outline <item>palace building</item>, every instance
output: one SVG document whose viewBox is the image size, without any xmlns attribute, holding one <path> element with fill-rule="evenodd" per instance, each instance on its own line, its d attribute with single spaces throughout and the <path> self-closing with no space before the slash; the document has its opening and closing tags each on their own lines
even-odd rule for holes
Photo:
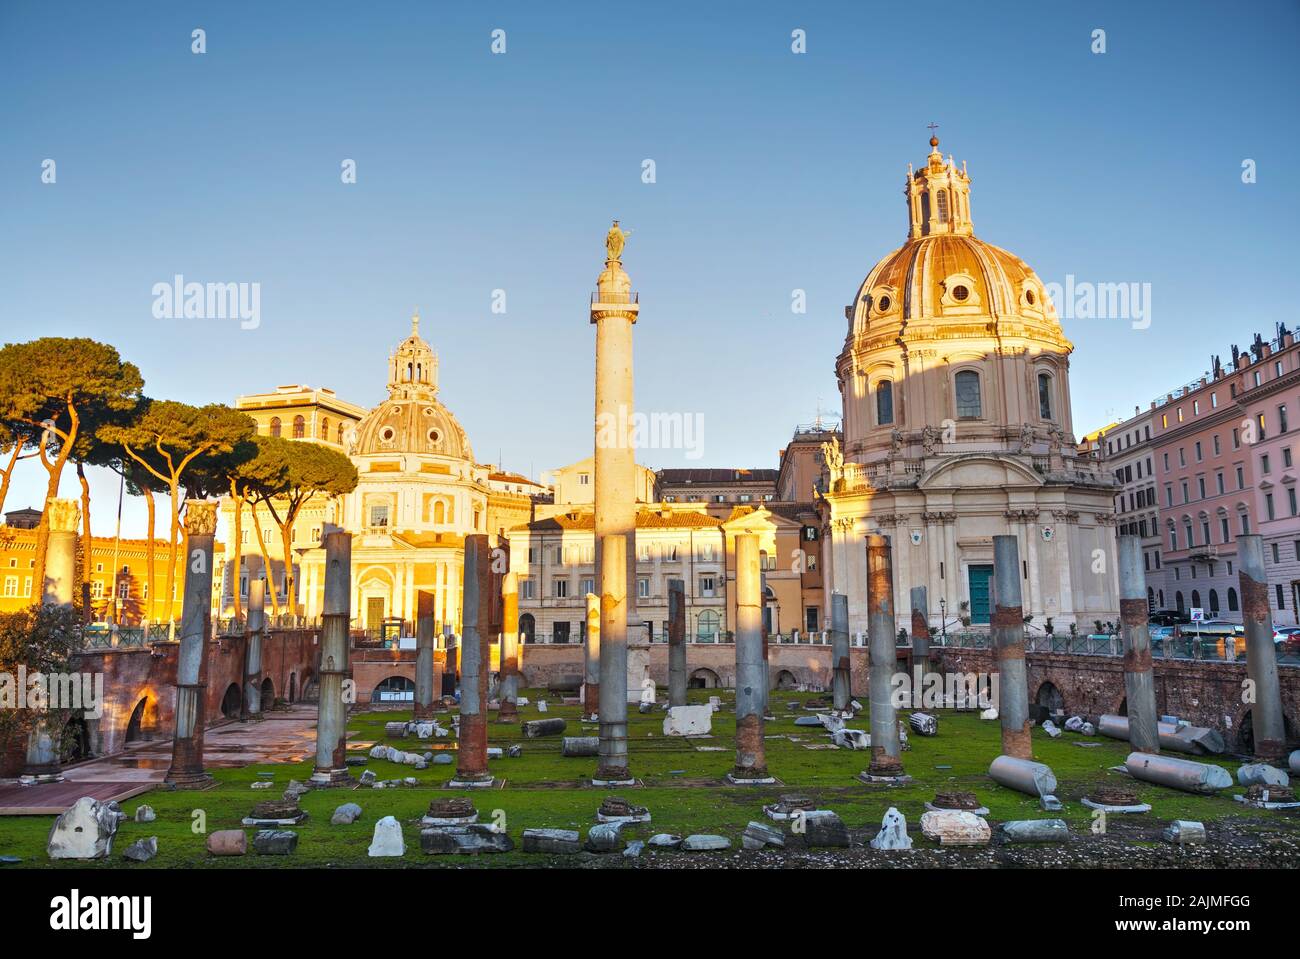
<svg viewBox="0 0 1300 959">
<path fill-rule="evenodd" d="M 1059 632 L 1076 620 L 1083 630 L 1118 617 L 1113 476 L 1076 452 L 1067 377 L 1072 344 L 1065 336 L 1041 280 L 1022 258 L 974 237 L 968 173 L 941 155 L 935 137 L 923 168 L 908 173 L 904 190 L 909 223 L 906 241 L 871 268 L 845 313 L 849 328 L 835 368 L 843 402 L 843 440 L 826 443 L 823 511 L 831 539 L 823 548 L 829 589 L 849 596 L 850 630 L 865 630 L 867 616 L 865 534 L 890 535 L 899 626 L 907 624 L 910 587 L 927 585 L 931 623 L 989 622 L 993 535 L 1014 535 L 1019 539 L 1025 612 L 1040 629 L 1050 617 Z"/>
</svg>

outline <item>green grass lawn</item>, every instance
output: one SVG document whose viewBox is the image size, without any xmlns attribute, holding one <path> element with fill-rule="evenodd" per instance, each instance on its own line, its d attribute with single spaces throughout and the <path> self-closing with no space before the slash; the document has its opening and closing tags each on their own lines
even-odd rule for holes
<svg viewBox="0 0 1300 959">
<path fill-rule="evenodd" d="M 490 768 L 505 788 L 467 791 L 444 788 L 455 766 L 433 765 L 423 771 L 377 759 L 352 769 L 354 776 L 372 768 L 379 780 L 415 776 L 420 786 L 389 789 L 324 790 L 307 793 L 300 802 L 311 817 L 297 828 L 300 843 L 292 858 L 258 856 L 251 851 L 247 857 L 212 858 L 205 852 L 205 834 L 194 826 L 200 810 L 208 832 L 238 827 L 257 801 L 278 798 L 291 779 L 307 780 L 312 763 L 258 764 L 235 770 L 213 770 L 218 786 L 203 792 L 152 791 L 122 804 L 128 816 L 141 804 L 151 804 L 159 817 L 152 823 L 122 822 L 111 859 L 98 863 L 50 862 L 44 849 L 53 816 L 0 817 L 0 853 L 21 856 L 20 866 L 160 869 L 204 865 L 219 868 L 347 865 L 402 866 L 469 866 L 544 865 L 565 860 L 519 852 L 520 834 L 529 826 L 588 830 L 603 796 L 614 792 L 650 809 L 653 821 L 624 828 L 625 838 L 647 838 L 656 832 L 721 834 L 732 839 L 734 849 L 748 820 L 767 821 L 760 807 L 785 792 L 813 795 L 820 807 L 836 810 L 852 831 L 877 826 L 890 804 L 903 811 L 916 844 L 929 846 L 916 823 L 938 789 L 969 789 L 990 809 L 989 821 L 1047 817 L 1035 799 L 997 786 L 987 776 L 988 765 L 1000 751 L 1000 724 L 980 720 L 977 713 L 940 711 L 939 735 L 929 739 L 912 733 L 903 764 L 916 781 L 904 787 L 862 785 L 854 777 L 869 764 L 867 752 L 804 748 L 829 741 L 820 728 L 794 726 L 794 718 L 811 712 L 786 709 L 786 703 L 810 700 L 814 694 L 773 692 L 767 734 L 797 737 L 767 739 L 768 767 L 781 784 L 765 787 L 736 787 L 720 784 L 733 762 L 734 715 L 725 707 L 734 699 L 728 691 L 691 690 L 691 702 L 705 702 L 711 693 L 723 696 L 724 706 L 713 718 L 713 739 L 664 738 L 661 710 L 644 716 L 629 708 L 630 767 L 641 785 L 611 791 L 588 786 L 595 758 L 562 758 L 559 737 L 525 740 L 519 727 L 488 723 L 491 746 L 523 745 L 522 757 L 491 759 Z M 419 850 L 419 819 L 432 798 L 449 795 L 471 796 L 484 822 L 500 809 L 517 848 L 512 854 L 486 856 L 427 856 Z M 1078 801 L 1096 781 L 1133 782 L 1106 769 L 1124 761 L 1128 744 L 1098 738 L 1092 749 L 1073 745 L 1084 739 L 1069 732 L 1054 740 L 1034 729 L 1035 757 L 1055 770 L 1066 819 L 1074 832 L 1087 832 L 1092 812 Z M 1277 814 L 1249 810 L 1231 800 L 1231 789 L 1211 798 L 1137 783 L 1141 801 L 1153 804 L 1152 820 L 1264 817 Z M 422 752 L 445 744 L 454 750 L 454 740 L 385 739 L 384 723 L 410 718 L 410 710 L 357 713 L 349 721 L 352 744 L 390 742 L 402 750 Z M 408 851 L 403 859 L 370 859 L 366 854 L 376 820 L 390 814 L 403 823 Z M 551 704 L 547 714 L 537 712 L 539 690 L 526 690 L 531 703 L 520 710 L 523 719 L 562 717 L 569 723 L 565 735 L 596 735 L 596 726 L 580 724 L 578 707 Z M 147 864 L 125 863 L 120 854 L 135 839 L 157 835 L 159 855 Z M 354 825 L 334 826 L 328 821 L 337 805 L 358 802 L 364 813 Z M 254 791 L 249 784 L 273 772 L 274 788 Z M 1214 760 L 1235 774 L 1237 762 Z M 849 726 L 868 729 L 866 714 Z M 699 746 L 721 747 L 722 751 L 700 751 Z"/>
</svg>

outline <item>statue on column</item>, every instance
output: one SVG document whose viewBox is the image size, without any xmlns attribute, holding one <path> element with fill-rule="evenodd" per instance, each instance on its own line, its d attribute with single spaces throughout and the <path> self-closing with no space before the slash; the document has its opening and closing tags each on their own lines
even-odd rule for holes
<svg viewBox="0 0 1300 959">
<path fill-rule="evenodd" d="M 821 450 L 829 475 L 829 488 L 833 491 L 837 491 L 842 483 L 844 475 L 844 463 L 843 454 L 837 437 L 833 436 L 831 440 L 821 444 Z"/>
<path fill-rule="evenodd" d="M 631 235 L 632 231 L 625 231 L 620 228 L 619 222 L 616 218 L 606 236 L 607 260 L 616 262 L 621 261 L 621 254 L 625 245 L 626 238 Z"/>
</svg>

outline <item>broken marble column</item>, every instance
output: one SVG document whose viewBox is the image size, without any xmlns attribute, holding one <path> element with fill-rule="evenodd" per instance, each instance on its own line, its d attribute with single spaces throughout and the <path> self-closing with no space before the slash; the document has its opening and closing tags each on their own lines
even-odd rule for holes
<svg viewBox="0 0 1300 959">
<path fill-rule="evenodd" d="M 248 587 L 248 602 L 246 630 L 245 695 L 245 715 L 240 717 L 249 720 L 259 720 L 263 718 L 263 704 L 261 699 L 262 661 L 262 646 L 265 629 L 265 581 L 259 578 L 250 580 Z"/>
<path fill-rule="evenodd" d="M 461 661 L 461 688 L 458 759 L 457 770 L 449 785 L 455 787 L 478 787 L 491 785 L 494 777 L 488 770 L 487 741 L 487 689 L 490 658 L 489 636 L 491 575 L 488 537 L 484 534 L 470 534 L 465 541 L 462 612 L 464 638 Z"/>
<path fill-rule="evenodd" d="M 214 543 L 217 519 L 215 502 L 191 500 L 186 503 L 184 521 L 186 534 L 182 613 L 180 628 L 180 647 L 177 660 L 175 727 L 172 761 L 165 780 L 178 788 L 202 788 L 213 782 L 203 766 L 204 720 L 204 696 L 206 691 L 207 661 L 206 650 L 210 627 Z"/>
<path fill-rule="evenodd" d="M 424 720 L 433 717 L 433 698 L 442 694 L 434 689 L 435 598 L 432 593 L 421 590 L 416 593 L 416 651 L 415 694 L 413 708 L 413 719 Z"/>
<path fill-rule="evenodd" d="M 1008 843 L 1058 842 L 1069 841 L 1069 831 L 1067 823 L 1060 819 L 1043 819 L 1039 820 L 1023 820 L 1003 822 L 997 828 L 999 842 Z"/>
<path fill-rule="evenodd" d="M 501 677 L 497 723 L 513 723 L 518 721 L 517 701 L 519 686 L 518 649 L 519 598 L 518 593 L 518 575 L 513 572 L 506 572 L 502 578 L 501 591 L 502 613 L 502 629 L 500 649 L 500 673 Z"/>
<path fill-rule="evenodd" d="M 587 593 L 586 598 L 586 625 L 584 647 L 583 715 L 587 717 L 597 716 L 599 712 L 599 696 L 601 673 L 601 610 L 600 597 L 595 593 Z"/>
<path fill-rule="evenodd" d="M 685 599 L 685 585 L 682 579 L 669 579 L 667 583 L 668 593 L 669 691 L 669 707 L 685 706 L 687 702 L 687 682 Z"/>
<path fill-rule="evenodd" d="M 318 713 L 315 767 L 310 780 L 314 786 L 321 787 L 352 784 L 346 763 L 346 725 L 347 705 L 344 687 L 349 671 L 349 630 L 351 615 L 351 533 L 335 530 L 324 535 L 325 561 L 320 656 Z"/>
<path fill-rule="evenodd" d="M 910 589 L 912 661 L 915 668 L 919 668 L 922 679 L 929 671 L 929 646 L 930 636 L 928 618 L 928 595 L 927 586 L 915 586 Z"/>
<path fill-rule="evenodd" d="M 76 575 L 78 505 L 75 500 L 49 498 L 46 503 L 49 531 L 44 585 L 40 592 L 42 605 L 71 609 L 75 603 L 74 583 Z M 27 740 L 23 774 L 47 780 L 61 780 L 61 740 L 62 726 L 56 713 L 43 706 L 31 709 L 35 715 Z"/>
<path fill-rule="evenodd" d="M 1021 566 L 1016 535 L 993 536 L 994 554 L 993 603 L 994 609 L 991 619 L 991 633 L 999 676 L 999 712 L 1002 736 L 1002 751 L 1004 755 L 1027 760 L 1032 758 L 1025 652 L 1024 618 L 1021 594 Z"/>
<path fill-rule="evenodd" d="M 1155 753 L 1159 751 L 1158 715 L 1156 704 L 1153 665 L 1148 623 L 1149 612 L 1141 537 L 1121 534 L 1118 539 L 1121 628 L 1124 653 L 1124 673 L 1129 723 L 1129 740 L 1137 751 Z"/>
<path fill-rule="evenodd" d="M 1057 781 L 1051 769 L 1046 764 L 1024 759 L 1003 755 L 994 759 L 989 770 L 989 776 L 1002 786 L 1037 797 L 1054 795 L 1057 785 Z"/>
<path fill-rule="evenodd" d="M 767 653 L 762 624 L 762 600 L 759 541 L 756 533 L 743 533 L 735 536 L 736 596 L 735 667 L 736 671 L 736 753 L 735 766 L 727 778 L 736 783 L 771 782 L 765 760 L 764 717 L 766 694 L 765 682 Z"/>
<path fill-rule="evenodd" d="M 442 695 L 446 697 L 455 695 L 459 680 L 460 661 L 459 652 L 460 638 L 456 635 L 449 624 L 444 629 L 445 666 L 442 685 Z"/>
<path fill-rule="evenodd" d="M 1232 776 L 1221 767 L 1162 755 L 1134 752 L 1126 758 L 1125 767 L 1133 778 L 1140 780 L 1188 792 L 1209 795 L 1232 785 Z"/>
<path fill-rule="evenodd" d="M 626 537 L 622 534 L 609 534 L 604 540 L 600 573 L 601 618 L 600 631 L 599 729 L 601 745 L 597 771 L 592 781 L 596 784 L 627 784 L 633 780 L 628 768 L 627 733 L 627 668 Z"/>
<path fill-rule="evenodd" d="M 871 761 L 868 772 L 871 777 L 897 777 L 903 774 L 896 713 L 892 699 L 892 678 L 897 668 L 891 548 L 889 537 L 879 534 L 869 534 L 866 538 L 867 565 L 868 633 L 870 661 L 870 703 Z"/>
<path fill-rule="evenodd" d="M 851 670 L 848 625 L 848 597 L 841 593 L 831 593 L 831 625 L 832 691 L 832 707 L 838 713 L 849 712 L 852 697 L 851 686 Z"/>
<path fill-rule="evenodd" d="M 1285 755 L 1285 733 L 1279 676 L 1277 666 L 1262 537 L 1256 534 L 1237 536 L 1238 564 L 1248 674 L 1254 686 L 1255 700 L 1251 709 L 1255 758 L 1265 762 L 1281 762 Z"/>
</svg>

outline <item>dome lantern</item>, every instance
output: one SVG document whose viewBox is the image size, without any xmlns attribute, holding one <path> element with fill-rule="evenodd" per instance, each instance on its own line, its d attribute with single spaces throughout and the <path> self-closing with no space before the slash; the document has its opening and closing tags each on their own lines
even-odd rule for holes
<svg viewBox="0 0 1300 959">
<path fill-rule="evenodd" d="M 943 234 L 969 236 L 973 234 L 969 202 L 970 181 L 964 163 L 958 170 L 951 156 L 945 161 L 938 148 L 939 141 L 936 135 L 930 138 L 931 151 L 924 167 L 915 173 L 909 168 L 905 190 L 909 213 L 909 237 L 914 239 L 923 236 Z"/>
<path fill-rule="evenodd" d="M 410 336 L 401 343 L 390 357 L 390 369 L 388 387 L 391 396 L 404 398 L 435 397 L 437 393 L 438 360 L 435 352 L 419 334 L 419 315 L 418 310 L 412 315 L 412 330 Z"/>
</svg>

